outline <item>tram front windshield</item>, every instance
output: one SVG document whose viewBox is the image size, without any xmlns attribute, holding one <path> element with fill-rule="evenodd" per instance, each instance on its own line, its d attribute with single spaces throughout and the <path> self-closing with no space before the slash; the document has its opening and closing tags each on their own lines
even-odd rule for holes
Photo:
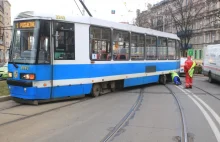
<svg viewBox="0 0 220 142">
<path fill-rule="evenodd" d="M 13 40 L 11 46 L 10 58 L 10 62 L 19 63 L 29 64 L 42 63 L 49 63 L 48 57 L 47 56 L 49 53 L 48 46 L 49 38 L 49 34 L 47 35 L 43 34 L 45 33 L 40 33 L 40 28 L 46 26 L 40 26 L 44 24 L 44 22 L 36 21 L 22 21 L 18 22 L 15 22 Z M 39 55 L 37 59 L 37 56 L 37 52 L 39 52 Z M 49 31 L 49 26 L 48 29 Z M 44 30 L 43 28 L 42 31 Z"/>
</svg>

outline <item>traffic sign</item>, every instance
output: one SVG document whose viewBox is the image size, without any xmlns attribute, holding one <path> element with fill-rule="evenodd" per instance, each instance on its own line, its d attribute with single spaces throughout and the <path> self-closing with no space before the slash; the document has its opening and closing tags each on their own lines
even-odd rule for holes
<svg viewBox="0 0 220 142">
<path fill-rule="evenodd" d="M 194 54 L 194 50 L 192 49 L 188 49 L 188 54 L 187 52 L 188 56 L 193 56 Z"/>
</svg>

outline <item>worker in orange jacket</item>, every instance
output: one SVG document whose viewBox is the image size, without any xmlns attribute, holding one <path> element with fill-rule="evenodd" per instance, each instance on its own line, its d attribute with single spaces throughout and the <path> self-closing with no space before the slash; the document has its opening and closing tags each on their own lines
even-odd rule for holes
<svg viewBox="0 0 220 142">
<path fill-rule="evenodd" d="M 196 64 L 194 61 L 192 61 L 190 56 L 188 56 L 186 61 L 185 62 L 184 68 L 185 76 L 186 76 L 185 79 L 185 88 L 192 88 L 192 81 L 194 70 L 194 68 Z"/>
</svg>

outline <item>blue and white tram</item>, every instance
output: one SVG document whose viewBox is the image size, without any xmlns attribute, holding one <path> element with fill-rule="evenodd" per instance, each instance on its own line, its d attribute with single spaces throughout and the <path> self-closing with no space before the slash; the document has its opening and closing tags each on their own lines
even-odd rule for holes
<svg viewBox="0 0 220 142">
<path fill-rule="evenodd" d="M 8 67 L 9 71 L 9 78 L 7 81 L 11 95 L 16 101 L 20 100 L 29 101 L 50 101 L 58 99 L 63 99 L 73 97 L 81 97 L 87 94 L 91 94 L 96 97 L 109 91 L 114 91 L 115 89 L 157 82 L 165 82 L 167 75 L 172 71 L 179 71 L 180 66 L 178 37 L 174 34 L 167 33 L 120 23 L 116 23 L 97 19 L 90 17 L 69 17 L 54 15 L 48 15 L 32 12 L 22 12 L 14 19 L 13 37 L 10 50 L 10 59 Z"/>
</svg>

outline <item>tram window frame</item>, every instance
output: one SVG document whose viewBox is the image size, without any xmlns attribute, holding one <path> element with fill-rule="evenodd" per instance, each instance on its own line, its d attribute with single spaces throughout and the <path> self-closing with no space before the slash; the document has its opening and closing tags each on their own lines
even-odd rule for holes
<svg viewBox="0 0 220 142">
<path fill-rule="evenodd" d="M 176 60 L 179 60 L 180 58 L 180 41 L 179 40 L 175 40 L 176 42 L 175 41 L 176 54 Z"/>
<path fill-rule="evenodd" d="M 76 38 L 75 31 L 75 24 L 73 23 L 62 22 L 56 21 L 52 24 L 54 24 L 54 29 L 55 35 L 56 33 L 54 40 L 55 38 L 54 43 L 54 60 L 75 60 L 76 55 L 75 50 L 76 52 L 75 47 L 75 36 Z M 64 42 L 63 46 L 68 46 L 66 47 L 65 47 L 64 51 L 57 50 L 59 49 L 59 43 L 58 43 L 59 39 L 58 38 L 62 37 L 59 35 L 57 36 L 58 31 L 59 33 L 63 32 L 64 36 L 64 39 L 62 39 Z M 63 55 L 67 56 L 69 57 L 67 59 L 62 59 L 56 58 L 56 53 L 65 53 L 61 55 Z M 69 37 L 71 37 L 73 41 L 72 42 L 71 40 L 72 44 L 65 44 L 68 42 L 66 38 L 67 35 L 67 38 L 70 34 L 71 36 Z M 61 29 L 55 29 L 55 27 L 58 28 L 57 24 L 62 24 L 60 25 L 62 26 L 58 25 L 60 26 L 59 28 Z M 67 26 L 69 28 L 71 29 L 64 29 L 67 27 L 63 28 L 63 25 Z M 65 51 L 67 50 L 71 50 L 69 52 Z M 58 45 L 58 47 L 56 47 L 56 45 L 57 43 Z M 73 57 L 69 58 L 71 56 Z M 71 55 L 69 56 L 67 55 Z"/>
<path fill-rule="evenodd" d="M 51 62 L 51 31 L 50 33 L 51 27 L 51 21 L 47 20 L 40 20 L 40 30 L 39 34 L 38 43 L 39 48 L 37 48 L 37 64 L 50 64 Z M 44 57 L 45 55 L 47 59 L 47 63 L 45 59 L 44 63 L 41 63 L 39 59 L 40 59 L 40 56 L 42 56 L 42 53 L 40 53 L 43 48 L 42 43 L 41 34 L 46 40 L 47 38 L 46 43 L 44 39 L 44 47 L 45 51 L 43 51 Z M 46 32 L 45 29 L 44 30 L 42 29 L 46 27 L 41 27 L 46 25 L 45 24 L 45 23 L 47 23 L 49 27 Z"/>
<path fill-rule="evenodd" d="M 168 58 L 168 39 L 165 37 L 157 37 L 157 58 L 159 60 L 167 60 Z M 166 40 L 166 58 L 158 58 L 160 57 L 158 53 L 159 53 L 159 49 L 158 51 L 159 48 L 158 47 L 162 47 L 163 46 L 159 46 L 159 39 L 161 39 L 161 38 Z"/>
<path fill-rule="evenodd" d="M 145 59 L 148 60 L 157 60 L 157 36 L 147 35 L 145 37 Z M 150 46 L 146 44 L 148 43 L 146 42 L 147 38 L 148 37 L 155 38 L 155 49 L 156 49 L 155 53 L 156 53 L 154 58 L 147 58 L 147 46 Z M 152 42 L 152 38 L 151 41 Z M 150 44 L 152 45 L 154 44 Z"/>
<path fill-rule="evenodd" d="M 107 27 L 97 26 L 91 25 L 89 29 L 89 50 L 90 54 L 89 57 L 90 55 L 90 60 L 93 61 L 111 61 L 112 59 L 112 32 L 111 28 Z M 94 43 L 92 43 L 95 38 L 91 38 L 91 29 L 93 28 L 106 29 L 104 30 L 108 29 L 110 31 L 109 40 L 103 39 L 102 40 L 102 35 L 101 35 L 102 33 L 100 35 L 101 37 L 100 40 L 97 40 L 98 42 L 97 41 L 97 46 L 98 46 L 98 43 L 100 41 L 103 42 L 101 41 L 105 41 L 109 42 L 109 47 L 108 51 L 110 52 L 107 52 L 106 60 L 104 59 L 93 59 L 93 55 L 91 54 L 93 54 L 92 45 Z M 97 47 L 97 51 L 98 49 L 98 47 Z M 101 45 L 102 47 L 102 42 Z M 107 48 L 106 46 L 105 48 Z M 109 55 L 110 53 L 110 57 Z"/>
<path fill-rule="evenodd" d="M 145 34 L 133 32 L 132 31 L 130 36 L 131 36 L 130 40 L 131 38 L 130 43 L 130 57 L 132 61 L 140 60 L 144 60 L 145 58 Z M 132 43 L 133 45 L 132 37 L 133 35 L 131 34 L 142 36 L 143 38 L 143 43 L 139 42 L 139 40 L 136 41 L 137 47 L 136 46 L 136 50 L 138 48 L 141 48 L 141 46 L 139 47 L 137 46 L 142 44 L 143 44 L 143 53 L 142 58 L 136 59 L 132 59 L 132 46 L 133 48 Z"/>
<path fill-rule="evenodd" d="M 167 44 L 168 50 L 167 48 L 168 52 L 167 59 L 170 60 L 176 60 L 176 40 L 174 39 L 168 38 L 167 40 Z M 172 58 L 168 57 L 170 56 L 169 53 L 169 41 L 173 41 L 174 43 L 174 47 L 171 48 L 174 48 L 175 52 L 174 50 L 174 57 Z"/>
<path fill-rule="evenodd" d="M 118 29 L 113 29 L 112 32 L 112 53 L 113 57 L 112 57 L 114 61 L 129 61 L 131 56 L 130 57 L 131 51 L 131 32 L 129 31 Z M 115 59 L 114 56 L 114 48 L 113 48 L 115 40 L 113 39 L 115 38 L 114 35 L 114 31 L 118 31 L 128 33 L 128 40 L 129 38 L 128 45 L 128 50 L 129 50 L 127 54 L 128 55 L 127 59 Z M 124 42 L 123 45 L 121 46 L 124 46 Z"/>
</svg>

